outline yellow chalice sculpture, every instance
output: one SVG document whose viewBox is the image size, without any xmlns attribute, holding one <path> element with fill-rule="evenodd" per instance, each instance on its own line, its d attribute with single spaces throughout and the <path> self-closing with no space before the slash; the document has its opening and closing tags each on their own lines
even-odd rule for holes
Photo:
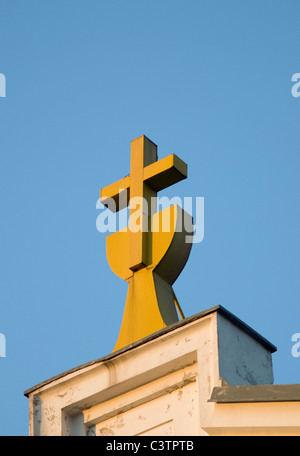
<svg viewBox="0 0 300 456">
<path fill-rule="evenodd" d="M 172 285 L 180 274 L 189 256 L 192 244 L 186 241 L 186 236 L 191 234 L 193 230 L 193 218 L 176 204 L 157 213 L 154 206 L 157 196 L 157 192 L 187 177 L 187 165 L 174 154 L 157 161 L 157 146 L 144 135 L 131 142 L 131 158 L 130 175 L 102 189 L 100 193 L 100 202 L 109 207 L 108 201 L 113 198 L 114 204 L 113 210 L 118 211 L 129 205 L 129 226 L 106 237 L 106 249 L 108 262 L 113 272 L 128 283 L 127 297 L 119 336 L 114 351 L 118 350 L 135 342 L 177 321 L 179 312 L 180 318 L 184 317 L 173 290 Z"/>
</svg>

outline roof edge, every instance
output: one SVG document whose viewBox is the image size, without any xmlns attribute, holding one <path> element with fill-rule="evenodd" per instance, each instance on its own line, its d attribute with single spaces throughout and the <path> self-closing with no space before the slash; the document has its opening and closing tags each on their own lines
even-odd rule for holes
<svg viewBox="0 0 300 456">
<path fill-rule="evenodd" d="M 272 353 L 276 352 L 278 348 L 252 328 L 222 306 L 219 306 L 218 312 L 229 320 L 237 326 L 239 327 L 252 337 Z"/>
<path fill-rule="evenodd" d="M 135 342 L 116 351 L 97 359 L 80 365 L 50 378 L 24 391 L 24 394 L 27 398 L 34 391 L 63 377 L 92 365 L 107 361 L 133 349 L 159 337 L 187 324 L 200 319 L 215 312 L 219 313 L 247 333 L 272 353 L 278 349 L 266 339 L 237 317 L 222 306 L 218 305 L 193 315 L 170 325 Z"/>
</svg>

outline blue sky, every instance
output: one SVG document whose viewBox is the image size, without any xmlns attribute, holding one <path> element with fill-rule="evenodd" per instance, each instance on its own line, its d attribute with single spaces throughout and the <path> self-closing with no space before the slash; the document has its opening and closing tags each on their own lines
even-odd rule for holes
<svg viewBox="0 0 300 456">
<path fill-rule="evenodd" d="M 111 272 L 105 257 L 105 235 L 96 230 L 96 220 L 99 213 L 96 204 L 101 188 L 128 174 L 130 163 L 130 140 L 144 134 L 158 145 L 159 159 L 175 152 L 189 165 L 189 178 L 162 193 L 167 196 L 200 196 L 205 198 L 205 236 L 203 242 L 193 246 L 189 262 L 173 287 L 187 317 L 220 303 L 277 346 L 278 350 L 273 356 L 275 383 L 300 383 L 300 359 L 291 356 L 292 334 L 300 332 L 299 243 L 300 99 L 292 96 L 292 74 L 300 72 L 300 1 L 234 0 L 122 0 L 47 0 L 0 0 L 0 72 L 6 76 L 6 98 L 0 98 L 0 122 L 1 142 L 0 165 L 1 210 L 0 235 L 1 258 L 0 267 L 0 331 L 6 338 L 6 358 L 0 358 L 0 435 L 28 435 L 28 400 L 23 395 L 24 390 L 61 372 L 110 353 L 117 339 L 128 286 Z"/>
</svg>

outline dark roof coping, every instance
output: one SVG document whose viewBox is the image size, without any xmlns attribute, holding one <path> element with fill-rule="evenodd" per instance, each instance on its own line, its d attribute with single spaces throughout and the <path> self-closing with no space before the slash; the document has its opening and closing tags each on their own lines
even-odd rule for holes
<svg viewBox="0 0 300 456">
<path fill-rule="evenodd" d="M 215 402 L 221 404 L 231 403 L 268 402 L 296 402 L 300 401 L 300 384 L 293 384 L 275 385 L 272 384 L 268 385 L 247 385 L 215 387 L 212 392 L 209 402 Z"/>
</svg>

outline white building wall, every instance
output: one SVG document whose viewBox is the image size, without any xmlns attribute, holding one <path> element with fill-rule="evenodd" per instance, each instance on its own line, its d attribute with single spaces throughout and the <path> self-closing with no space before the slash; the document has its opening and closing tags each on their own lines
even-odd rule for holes
<svg viewBox="0 0 300 456">
<path fill-rule="evenodd" d="M 130 347 L 51 379 L 27 391 L 30 411 L 29 423 L 30 435 L 76 435 L 119 436 L 153 435 L 164 436 L 228 435 L 269 435 L 273 432 L 284 433 L 292 432 L 300 434 L 300 402 L 218 403 L 210 400 L 213 390 L 227 384 L 232 385 L 271 382 L 273 378 L 271 350 L 266 342 L 249 329 L 216 308 L 172 326 Z"/>
</svg>

